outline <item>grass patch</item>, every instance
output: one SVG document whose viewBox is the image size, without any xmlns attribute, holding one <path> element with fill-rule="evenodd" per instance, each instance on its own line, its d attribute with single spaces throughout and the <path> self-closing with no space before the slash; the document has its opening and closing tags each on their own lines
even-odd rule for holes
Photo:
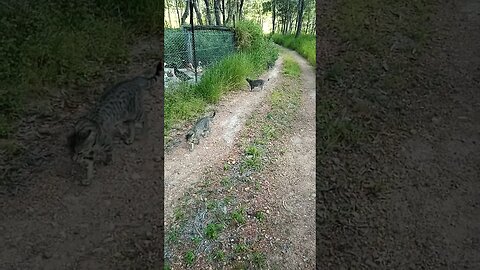
<svg viewBox="0 0 480 270">
<path fill-rule="evenodd" d="M 265 214 L 261 211 L 257 211 L 255 214 L 255 218 L 256 218 L 261 222 L 263 222 L 265 219 Z"/>
<path fill-rule="evenodd" d="M 262 165 L 262 152 L 263 152 L 259 146 L 254 144 L 249 146 L 245 149 L 245 157 L 242 162 L 240 168 L 240 172 L 251 171 L 257 171 L 261 169 Z"/>
<path fill-rule="evenodd" d="M 170 91 L 166 92 L 164 96 L 165 97 L 164 108 L 165 119 L 164 120 L 164 126 L 165 130 L 171 130 L 174 126 L 184 122 L 193 120 L 196 116 L 203 112 L 207 104 L 205 100 L 198 96 L 193 87 L 187 84 L 180 84 Z"/>
<path fill-rule="evenodd" d="M 158 31 L 163 13 L 163 2 L 148 0 L 126 1 L 98 1 L 88 0 L 67 2 L 58 0 L 22 1 L 6 0 L 0 11 L 0 34 L 2 38 L 0 65 L 0 110 L 2 114 L 0 118 L 0 137 L 8 137 L 15 132 L 15 123 L 31 102 L 47 99 L 47 93 L 53 93 L 62 88 L 67 88 L 67 93 L 72 92 L 70 85 L 86 86 L 90 80 L 98 78 L 108 67 L 122 65 L 130 60 L 129 51 L 130 41 L 144 32 L 152 33 Z"/>
<path fill-rule="evenodd" d="M 254 265 L 255 265 L 257 269 L 261 269 L 266 266 L 266 257 L 263 253 L 256 251 L 255 250 L 252 254 L 252 261 Z"/>
<path fill-rule="evenodd" d="M 192 252 L 191 250 L 186 252 L 184 257 L 185 263 L 189 266 L 191 266 L 194 262 L 196 258 L 196 256 L 193 251 Z"/>
<path fill-rule="evenodd" d="M 291 57 L 285 57 L 284 64 L 283 74 L 287 76 L 299 78 L 301 74 L 301 70 L 300 67 L 296 61 Z"/>
<path fill-rule="evenodd" d="M 224 226 L 221 224 L 215 223 L 211 223 L 207 225 L 205 229 L 205 235 L 207 239 L 214 240 L 218 238 L 219 233 L 223 230 Z"/>
<path fill-rule="evenodd" d="M 231 218 L 235 223 L 239 225 L 244 224 L 245 224 L 246 220 L 245 213 L 245 208 L 241 207 L 241 208 L 236 210 L 231 214 Z"/>
<path fill-rule="evenodd" d="M 285 35 L 279 34 L 272 34 L 272 38 L 274 42 L 280 45 L 294 50 L 304 57 L 312 66 L 316 66 L 316 39 L 315 35 L 311 35 L 303 34 L 296 38 L 294 34 Z"/>
</svg>

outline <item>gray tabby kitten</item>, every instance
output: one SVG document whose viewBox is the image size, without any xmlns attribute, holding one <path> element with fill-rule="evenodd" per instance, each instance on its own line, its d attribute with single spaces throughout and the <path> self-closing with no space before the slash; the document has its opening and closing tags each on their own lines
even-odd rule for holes
<svg viewBox="0 0 480 270">
<path fill-rule="evenodd" d="M 262 91 L 264 86 L 265 80 L 259 79 L 255 80 L 251 80 L 248 78 L 246 78 L 247 82 L 248 82 L 250 87 L 250 91 L 254 91 L 252 90 L 256 87 L 261 87 L 261 89 Z M 269 79 L 268 80 L 269 82 Z"/>
<path fill-rule="evenodd" d="M 190 151 L 193 151 L 194 145 L 195 144 L 199 144 L 200 140 L 200 136 L 205 137 L 207 136 L 210 131 L 210 125 L 216 113 L 215 110 L 212 115 L 204 117 L 198 120 L 194 126 L 187 132 L 186 136 L 186 140 L 190 145 Z"/>
<path fill-rule="evenodd" d="M 114 86 L 103 93 L 95 107 L 89 114 L 80 118 L 75 124 L 74 131 L 68 138 L 69 147 L 72 154 L 72 160 L 87 166 L 87 179 L 81 181 L 81 185 L 90 185 L 94 172 L 94 161 L 98 155 L 103 152 L 105 156 L 103 163 L 108 165 L 112 160 L 112 138 L 118 124 L 126 123 L 128 127 L 128 136 L 123 135 L 125 144 L 130 144 L 134 141 L 135 133 L 135 123 L 141 123 L 143 128 L 145 124 L 145 118 L 143 104 L 143 97 L 145 90 L 150 89 L 160 79 L 161 63 L 159 63 L 156 69 L 156 73 L 151 78 L 138 77 L 118 83 Z"/>
</svg>

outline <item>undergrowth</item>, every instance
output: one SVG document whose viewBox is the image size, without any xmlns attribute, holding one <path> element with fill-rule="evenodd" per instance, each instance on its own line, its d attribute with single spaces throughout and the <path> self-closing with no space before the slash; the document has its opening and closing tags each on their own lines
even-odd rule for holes
<svg viewBox="0 0 480 270">
<path fill-rule="evenodd" d="M 272 37 L 273 41 L 278 44 L 296 51 L 301 55 L 306 58 L 309 63 L 314 67 L 316 63 L 316 39 L 314 35 L 301 34 L 299 37 L 295 38 L 294 34 L 283 35 L 281 34 L 273 34 Z"/>
<path fill-rule="evenodd" d="M 237 47 L 237 52 L 223 59 L 205 71 L 200 82 L 196 85 L 181 84 L 173 87 L 169 92 L 165 94 L 165 135 L 168 140 L 168 135 L 171 129 L 177 125 L 180 125 L 195 118 L 204 111 L 207 105 L 217 103 L 223 95 L 230 91 L 238 90 L 247 84 L 245 78 L 249 76 L 257 76 L 266 70 L 269 64 L 273 64 L 278 56 L 278 50 L 273 43 L 268 41 L 262 33 L 260 26 L 250 21 L 242 21 L 237 24 L 235 30 L 235 35 Z"/>
<path fill-rule="evenodd" d="M 105 73 L 107 67 L 129 63 L 129 46 L 140 34 L 157 32 L 163 20 L 163 1 L 146 0 L 126 1 L 114 1 L 110 0 L 96 1 L 91 0 L 69 1 L 54 0 L 22 1 L 7 0 L 0 3 L 0 32 L 2 45 L 0 49 L 0 91 L 0 137 L 8 137 L 13 134 L 15 123 L 29 103 L 38 100 L 46 99 L 49 93 L 55 93 L 61 88 L 67 89 L 66 93 L 70 95 L 69 89 L 82 86 Z"/>
</svg>

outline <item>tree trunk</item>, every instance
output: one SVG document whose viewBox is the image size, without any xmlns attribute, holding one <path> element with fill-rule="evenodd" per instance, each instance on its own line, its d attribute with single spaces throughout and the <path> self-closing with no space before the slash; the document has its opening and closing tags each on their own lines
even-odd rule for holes
<svg viewBox="0 0 480 270">
<path fill-rule="evenodd" d="M 209 3 L 209 0 L 204 0 L 206 8 L 206 15 L 208 23 L 208 25 L 213 25 L 211 15 Z"/>
<path fill-rule="evenodd" d="M 240 0 L 239 13 L 238 12 L 239 16 L 239 21 L 241 20 L 243 16 L 242 14 L 243 10 L 244 0 Z"/>
<path fill-rule="evenodd" d="M 178 3 L 180 2 L 177 0 L 175 0 L 175 5 L 177 16 L 178 21 L 177 21 L 180 25 L 181 20 L 180 11 L 178 6 L 180 5 Z"/>
<path fill-rule="evenodd" d="M 225 0 L 222 0 L 222 7 L 221 11 L 222 13 L 222 17 L 223 25 L 226 26 L 225 10 Z"/>
<path fill-rule="evenodd" d="M 297 37 L 299 36 L 301 32 L 302 24 L 304 9 L 304 0 L 299 0 L 299 6 L 297 22 L 297 28 L 295 37 Z"/>
<path fill-rule="evenodd" d="M 220 11 L 219 0 L 213 0 L 214 2 L 214 10 L 216 22 L 216 25 L 219 26 L 221 25 Z"/>
<path fill-rule="evenodd" d="M 275 32 L 275 23 L 276 15 L 275 8 L 276 10 L 275 5 L 275 0 L 272 0 L 272 34 L 276 33 Z"/>
<path fill-rule="evenodd" d="M 197 0 L 193 0 L 193 5 L 195 12 L 197 16 L 197 21 L 199 25 L 203 25 L 203 23 L 201 13 L 198 6 L 199 6 L 199 2 L 198 4 Z"/>
<path fill-rule="evenodd" d="M 289 24 L 288 31 L 290 35 L 292 32 L 293 25 L 295 24 L 295 18 L 291 15 L 294 13 L 291 13 L 289 21 Z"/>
<path fill-rule="evenodd" d="M 228 25 L 232 17 L 234 9 L 232 7 L 231 1 L 233 0 L 227 0 L 228 16 L 227 14 L 226 23 L 224 24 Z"/>
<path fill-rule="evenodd" d="M 185 7 L 181 20 L 181 25 L 184 25 L 185 23 L 185 21 L 189 14 L 189 0 L 186 0 L 185 3 Z"/>
<path fill-rule="evenodd" d="M 170 13 L 171 9 L 170 8 L 171 6 L 169 5 L 169 1 L 167 0 L 165 2 L 165 10 L 168 14 L 168 19 L 169 25 L 167 25 L 171 28 L 173 28 L 172 25 L 171 15 Z"/>
</svg>

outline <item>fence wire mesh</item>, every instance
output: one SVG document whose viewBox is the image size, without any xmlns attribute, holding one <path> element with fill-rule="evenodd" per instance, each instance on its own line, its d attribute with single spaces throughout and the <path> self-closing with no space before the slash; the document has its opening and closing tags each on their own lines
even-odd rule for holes
<svg viewBox="0 0 480 270">
<path fill-rule="evenodd" d="M 193 65 L 194 51 L 197 64 L 197 82 L 199 82 L 203 73 L 210 67 L 225 57 L 235 52 L 234 35 L 233 30 L 221 29 L 217 30 L 212 27 L 209 29 L 203 29 L 195 27 L 193 36 L 195 45 L 193 48 L 191 26 L 175 29 L 166 29 L 164 42 L 165 60 L 165 84 L 166 88 L 171 88 L 171 86 L 179 83 L 182 81 L 186 81 L 190 83 L 195 83 L 195 75 Z"/>
</svg>

